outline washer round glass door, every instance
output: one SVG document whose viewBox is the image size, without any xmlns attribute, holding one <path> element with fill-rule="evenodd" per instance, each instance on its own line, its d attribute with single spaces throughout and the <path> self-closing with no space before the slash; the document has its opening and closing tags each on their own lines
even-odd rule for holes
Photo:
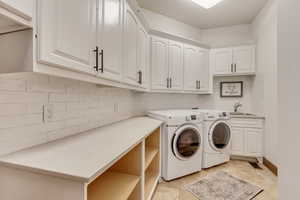
<svg viewBox="0 0 300 200">
<path fill-rule="evenodd" d="M 173 137 L 172 148 L 174 154 L 178 159 L 183 160 L 187 160 L 192 157 L 197 153 L 200 148 L 201 142 L 201 138 L 200 131 L 196 126 L 192 125 L 185 125 L 176 130 L 176 131 Z"/>
<path fill-rule="evenodd" d="M 230 126 L 227 122 L 223 121 L 219 121 L 212 125 L 209 135 L 211 145 L 214 150 L 222 152 L 226 151 L 229 147 L 230 142 L 231 138 L 231 131 Z"/>
</svg>

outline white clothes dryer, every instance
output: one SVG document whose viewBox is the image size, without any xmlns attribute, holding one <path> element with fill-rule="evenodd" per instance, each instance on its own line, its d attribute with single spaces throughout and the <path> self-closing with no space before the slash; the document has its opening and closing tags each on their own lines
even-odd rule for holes
<svg viewBox="0 0 300 200">
<path fill-rule="evenodd" d="M 229 123 L 230 117 L 230 112 L 225 112 L 213 110 L 198 110 L 198 112 L 204 114 L 204 145 L 202 165 L 203 169 L 209 168 L 220 164 L 228 162 L 230 159 L 231 135 L 231 127 Z"/>
</svg>

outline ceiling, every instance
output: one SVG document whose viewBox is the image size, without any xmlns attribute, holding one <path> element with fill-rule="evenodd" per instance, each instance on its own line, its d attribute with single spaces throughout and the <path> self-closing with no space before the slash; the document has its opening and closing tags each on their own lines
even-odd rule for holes
<svg viewBox="0 0 300 200">
<path fill-rule="evenodd" d="M 214 7 L 207 10 L 199 6 L 190 0 L 137 0 L 141 7 L 158 13 L 169 17 L 190 25 L 203 29 L 242 24 L 247 24 L 252 22 L 255 17 L 264 6 L 268 0 L 225 0 L 220 3 Z"/>
</svg>

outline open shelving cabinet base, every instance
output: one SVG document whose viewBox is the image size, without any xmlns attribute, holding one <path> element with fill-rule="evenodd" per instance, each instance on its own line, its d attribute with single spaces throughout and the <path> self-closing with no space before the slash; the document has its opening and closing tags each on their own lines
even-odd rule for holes
<svg viewBox="0 0 300 200">
<path fill-rule="evenodd" d="M 160 177 L 160 129 L 157 129 L 120 159 L 107 170 L 87 186 L 87 200 L 147 200 L 151 199 Z"/>
</svg>

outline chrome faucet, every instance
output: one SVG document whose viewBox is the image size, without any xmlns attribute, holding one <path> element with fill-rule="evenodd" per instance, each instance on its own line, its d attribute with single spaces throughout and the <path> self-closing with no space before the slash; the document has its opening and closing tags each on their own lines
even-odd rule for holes
<svg viewBox="0 0 300 200">
<path fill-rule="evenodd" d="M 234 112 L 238 112 L 238 109 L 243 106 L 242 105 L 240 102 L 236 102 L 238 103 L 235 103 L 233 107 L 234 107 Z"/>
</svg>

